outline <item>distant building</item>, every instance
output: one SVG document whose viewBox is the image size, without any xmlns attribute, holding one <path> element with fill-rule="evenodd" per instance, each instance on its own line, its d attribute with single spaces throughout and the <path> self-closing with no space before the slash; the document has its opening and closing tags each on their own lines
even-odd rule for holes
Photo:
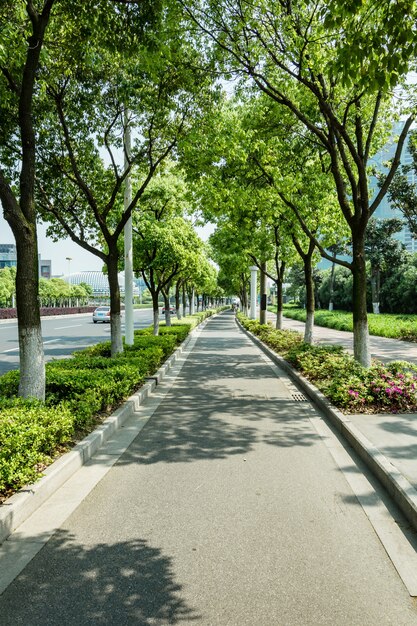
<svg viewBox="0 0 417 626">
<path fill-rule="evenodd" d="M 7 267 L 16 267 L 17 263 L 17 250 L 15 244 L 0 244 L 0 269 Z M 41 259 L 41 255 L 38 255 L 39 263 L 39 275 L 44 278 L 51 278 L 51 273 L 52 269 L 51 264 L 51 260 L 47 260 Z"/>
<path fill-rule="evenodd" d="M 16 244 L 0 244 L 0 269 L 7 267 L 15 267 L 17 263 Z"/>
<path fill-rule="evenodd" d="M 72 274 L 62 276 L 62 279 L 72 285 L 78 285 L 83 282 L 92 288 L 92 295 L 95 297 L 104 297 L 110 295 L 108 279 L 107 275 L 100 271 L 83 271 L 85 272 L 71 273 Z M 133 296 L 139 296 L 145 287 L 144 283 L 142 279 L 134 279 Z M 125 288 L 125 283 L 124 272 L 119 272 L 118 277 L 119 285 L 121 294 L 124 294 Z"/>
<path fill-rule="evenodd" d="M 40 277 L 49 279 L 50 278 L 51 278 L 52 273 L 51 260 L 47 260 L 41 259 L 39 254 L 39 273 Z"/>
</svg>

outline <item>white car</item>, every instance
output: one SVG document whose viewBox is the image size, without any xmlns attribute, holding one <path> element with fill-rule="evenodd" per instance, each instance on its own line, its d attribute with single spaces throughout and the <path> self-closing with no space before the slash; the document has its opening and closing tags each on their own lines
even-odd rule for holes
<svg viewBox="0 0 417 626">
<path fill-rule="evenodd" d="M 110 323 L 110 306 L 101 306 L 97 308 L 96 308 L 93 313 L 93 322 L 95 323 L 100 322 L 107 323 L 105 322 Z"/>
</svg>

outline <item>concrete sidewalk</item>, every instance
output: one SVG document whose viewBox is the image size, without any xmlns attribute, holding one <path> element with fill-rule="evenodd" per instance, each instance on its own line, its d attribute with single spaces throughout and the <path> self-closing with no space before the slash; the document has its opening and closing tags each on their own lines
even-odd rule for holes
<svg viewBox="0 0 417 626">
<path fill-rule="evenodd" d="M 29 520 L 8 542 L 10 558 L 19 561 L 30 547 L 50 538 L 0 596 L 0 618 L 7 625 L 91 625 L 91 624 L 165 626 L 170 624 L 194 624 L 200 626 L 417 626 L 417 611 L 386 551 L 393 547 L 392 537 L 397 537 L 395 566 L 400 571 L 400 561 L 411 547 L 399 538 L 399 525 L 384 508 L 384 495 L 321 418 L 319 412 L 303 399 L 285 372 L 274 365 L 238 327 L 231 312 L 211 319 L 190 344 L 170 375 L 157 386 L 155 393 L 66 488 L 61 502 L 57 493 L 53 510 L 47 502 L 34 523 Z M 101 478 L 70 514 L 58 523 L 50 519 L 83 489 L 88 475 L 101 472 Z M 147 410 L 151 419 L 133 439 L 128 436 Z M 385 534 L 391 541 L 391 548 L 377 539 Z M 416 560 L 409 566 L 412 577 L 417 572 Z M 0 572 L 6 568 L 0 556 Z"/>
<path fill-rule="evenodd" d="M 389 460 L 413 486 L 417 490 L 417 414 L 383 414 L 373 415 L 360 414 L 349 416 L 351 420 L 359 429 Z M 384 362 L 396 360 L 404 360 L 417 363 L 417 344 L 381 337 L 371 336 L 370 340 L 372 356 Z M 353 333 L 315 326 L 314 331 L 314 340 L 320 343 L 343 345 L 348 351 L 353 352 Z M 283 328 L 296 330 L 304 334 L 304 323 L 284 317 Z M 274 314 L 268 313 L 268 319 L 274 323 L 275 318 Z"/>
</svg>

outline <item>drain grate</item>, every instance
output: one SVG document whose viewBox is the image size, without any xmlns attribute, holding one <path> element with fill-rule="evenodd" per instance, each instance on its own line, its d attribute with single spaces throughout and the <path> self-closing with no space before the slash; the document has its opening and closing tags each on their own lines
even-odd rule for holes
<svg viewBox="0 0 417 626">
<path fill-rule="evenodd" d="M 292 396 L 292 398 L 294 401 L 303 402 L 307 401 L 307 398 L 301 393 L 293 393 Z"/>
</svg>

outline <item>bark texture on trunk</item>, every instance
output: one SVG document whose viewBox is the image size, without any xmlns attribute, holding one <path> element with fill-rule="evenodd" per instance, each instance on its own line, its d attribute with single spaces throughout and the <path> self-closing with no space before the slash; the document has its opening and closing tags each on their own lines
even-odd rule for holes
<svg viewBox="0 0 417 626">
<path fill-rule="evenodd" d="M 333 311 L 333 307 L 334 289 L 335 269 L 335 262 L 332 262 L 330 279 L 329 294 L 329 305 L 328 309 L 329 311 Z"/>
<path fill-rule="evenodd" d="M 306 310 L 307 314 L 304 337 L 304 341 L 309 344 L 313 344 L 314 317 L 315 309 L 315 304 L 314 285 L 312 269 L 312 255 L 306 255 L 304 259 L 304 270 L 306 289 Z"/>
<path fill-rule="evenodd" d="M 371 288 L 372 298 L 373 314 L 380 314 L 379 302 L 380 282 L 380 273 L 378 269 L 372 269 L 371 280 Z"/>
<path fill-rule="evenodd" d="M 353 321 L 354 343 L 354 358 L 365 367 L 370 367 L 371 361 L 367 313 L 366 288 L 366 271 L 364 241 L 364 237 L 355 237 L 352 248 L 353 248 L 352 275 L 353 273 L 353 291 L 352 295 L 353 305 Z"/>
<path fill-rule="evenodd" d="M 180 320 L 182 317 L 180 305 L 180 283 L 177 283 L 175 291 L 175 302 L 177 319 Z"/>
<path fill-rule="evenodd" d="M 276 281 L 277 297 L 277 304 L 276 325 L 276 329 L 281 330 L 283 326 L 283 284 L 282 280 Z"/>
<path fill-rule="evenodd" d="M 36 230 L 29 229 L 16 238 L 17 254 L 16 295 L 16 303 L 18 315 L 18 325 L 20 369 L 19 396 L 26 398 L 32 397 L 41 400 L 45 399 L 45 369 L 38 294 L 38 255 Z"/>
<path fill-rule="evenodd" d="M 111 333 L 111 356 L 113 357 L 123 352 L 123 344 L 121 326 L 120 303 L 120 291 L 118 279 L 118 255 L 109 255 L 107 262 L 108 278 L 109 282 L 110 294 Z"/>
<path fill-rule="evenodd" d="M 304 336 L 304 342 L 309 344 L 313 344 L 314 326 L 314 311 L 307 311 Z"/>
<path fill-rule="evenodd" d="M 261 300 L 260 305 L 260 324 L 267 324 L 267 310 L 266 306 L 267 290 L 267 277 L 265 272 L 266 270 L 266 263 L 261 263 L 260 280 L 260 296 Z"/>
<path fill-rule="evenodd" d="M 155 336 L 159 335 L 159 314 L 158 297 L 158 293 L 156 292 L 152 292 L 153 314 L 153 335 Z"/>
<path fill-rule="evenodd" d="M 165 318 L 166 326 L 171 326 L 171 316 L 170 309 L 169 296 L 164 293 L 163 294 L 164 301 L 165 307 Z"/>
</svg>

